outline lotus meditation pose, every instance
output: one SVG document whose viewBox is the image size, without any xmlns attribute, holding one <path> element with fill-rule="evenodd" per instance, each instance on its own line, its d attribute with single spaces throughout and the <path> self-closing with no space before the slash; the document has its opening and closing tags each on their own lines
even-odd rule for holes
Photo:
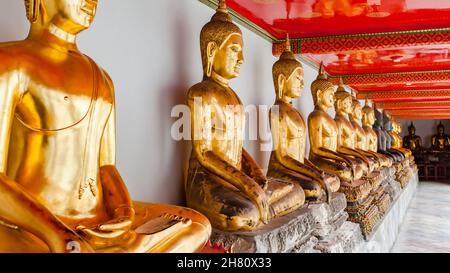
<svg viewBox="0 0 450 273">
<path fill-rule="evenodd" d="M 449 143 L 449 138 L 445 133 L 445 128 L 441 121 L 437 127 L 437 134 L 433 135 L 432 138 L 431 149 L 434 151 L 442 151 L 447 150 L 450 144 Z"/>
<path fill-rule="evenodd" d="M 304 204 L 305 198 L 304 193 L 299 184 L 273 179 L 268 179 L 255 161 L 243 147 L 245 119 L 244 108 L 238 96 L 229 86 L 229 80 L 238 76 L 240 67 L 243 62 L 243 40 L 241 30 L 232 22 L 225 5 L 221 0 L 217 12 L 203 28 L 200 37 L 201 50 L 204 73 L 203 81 L 191 87 L 188 93 L 188 103 L 191 110 L 193 145 L 187 179 L 185 186 L 186 190 L 187 204 L 203 213 L 208 217 L 215 228 L 226 231 L 246 231 L 255 229 L 273 218 L 287 214 L 295 210 Z"/>
<path fill-rule="evenodd" d="M 415 134 L 416 130 L 412 122 L 408 128 L 408 130 L 409 134 L 403 138 L 403 147 L 409 149 L 414 152 L 415 151 L 420 150 L 422 147 L 422 142 L 421 137 Z"/>
<path fill-rule="evenodd" d="M 347 200 L 351 202 L 359 200 L 367 196 L 371 189 L 369 182 L 360 179 L 364 173 L 361 167 L 363 163 L 357 161 L 349 155 L 338 152 L 339 142 L 339 129 L 336 123 L 326 111 L 333 106 L 335 99 L 335 93 L 333 84 L 328 80 L 321 64 L 317 79 L 310 85 L 315 107 L 314 111 L 309 115 L 308 120 L 309 137 L 311 146 L 309 159 L 321 170 L 337 175 L 340 179 L 341 183 L 340 190 L 346 194 Z"/>
<path fill-rule="evenodd" d="M 331 192 L 338 192 L 340 182 L 337 176 L 325 173 L 312 164 L 305 156 L 306 138 L 306 127 L 301 113 L 292 106 L 292 100 L 299 97 L 303 89 L 303 68 L 301 64 L 295 57 L 290 48 L 289 40 L 287 37 L 287 46 L 285 51 L 277 62 L 273 65 L 273 78 L 275 87 L 276 99 L 275 103 L 270 114 L 271 127 L 274 143 L 274 150 L 271 156 L 269 165 L 268 176 L 299 183 L 302 187 L 305 193 L 306 198 L 318 200 L 331 197 Z"/>
<path fill-rule="evenodd" d="M 202 248 L 209 238 L 211 227 L 206 217 L 190 209 L 173 206 L 133 202 L 115 165 L 115 108 L 113 83 L 106 73 L 93 61 L 79 51 L 76 42 L 76 35 L 89 27 L 95 16 L 97 5 L 97 0 L 26 0 L 27 17 L 31 23 L 31 29 L 27 40 L 0 44 L 0 246 L 0 252 L 92 252 L 191 252 Z"/>
</svg>

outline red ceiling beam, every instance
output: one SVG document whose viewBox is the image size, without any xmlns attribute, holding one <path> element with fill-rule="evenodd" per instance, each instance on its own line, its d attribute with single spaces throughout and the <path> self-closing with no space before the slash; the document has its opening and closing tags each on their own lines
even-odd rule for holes
<svg viewBox="0 0 450 273">
<path fill-rule="evenodd" d="M 399 33 L 393 32 L 383 33 L 361 34 L 331 36 L 297 39 L 293 39 L 291 42 L 293 52 L 297 54 L 316 54 L 339 53 L 366 50 L 389 49 L 404 47 L 418 46 L 441 45 L 450 44 L 450 29 L 440 29 L 429 31 L 415 31 L 407 33 Z M 277 42 L 273 44 L 273 54 L 278 57 L 284 50 L 284 42 Z"/>
<path fill-rule="evenodd" d="M 346 84 L 357 89 L 361 86 L 377 84 L 383 85 L 401 83 L 408 83 L 412 84 L 433 82 L 434 83 L 441 83 L 445 84 L 450 85 L 450 71 L 445 70 L 443 71 L 430 71 L 407 73 L 392 73 L 372 74 L 350 75 L 345 75 L 339 76 L 345 79 Z M 329 79 L 336 84 L 339 82 L 339 77 L 333 76 Z"/>
<path fill-rule="evenodd" d="M 407 102 L 401 103 L 397 102 L 393 103 L 377 103 L 377 107 L 387 110 L 406 110 L 404 109 L 413 110 L 433 110 L 437 112 L 441 110 L 450 110 L 450 101 L 445 101 L 441 102 Z"/>
<path fill-rule="evenodd" d="M 394 103 L 421 102 L 445 102 L 450 101 L 450 89 L 446 89 L 442 90 L 418 90 L 388 91 L 364 92 L 358 93 L 357 97 L 360 99 L 368 98 L 377 103 Z"/>
<path fill-rule="evenodd" d="M 450 118 L 450 109 L 443 109 L 438 111 L 434 110 L 424 109 L 416 109 L 414 110 L 387 110 L 388 113 L 394 116 L 421 116 L 426 117 L 433 118 L 437 116 L 449 116 Z"/>
<path fill-rule="evenodd" d="M 393 117 L 398 120 L 423 120 L 438 119 L 442 120 L 446 119 L 450 119 L 450 114 L 449 116 L 443 115 L 428 116 L 412 115 L 402 115 L 396 116 L 394 115 Z"/>
</svg>

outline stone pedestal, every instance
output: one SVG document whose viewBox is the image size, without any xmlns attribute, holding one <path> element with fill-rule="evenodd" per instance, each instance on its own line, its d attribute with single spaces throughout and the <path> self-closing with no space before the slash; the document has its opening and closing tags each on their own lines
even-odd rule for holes
<svg viewBox="0 0 450 273">
<path fill-rule="evenodd" d="M 401 192 L 402 189 L 400 184 L 397 180 L 396 182 L 396 171 L 394 167 L 390 167 L 392 168 L 389 168 L 389 174 L 387 180 L 388 186 L 386 187 L 386 191 L 389 195 L 391 199 L 391 203 L 393 203 L 398 197 Z"/>
<path fill-rule="evenodd" d="M 361 247 L 364 241 L 362 233 L 359 224 L 347 221 L 339 228 L 339 229 L 318 242 L 316 248 L 318 250 L 324 253 L 350 253 L 357 252 Z"/>
<path fill-rule="evenodd" d="M 317 243 L 317 239 L 312 235 L 314 228 L 314 220 L 310 209 L 302 208 L 280 218 L 273 219 L 269 224 L 265 225 L 258 229 L 250 232 L 225 232 L 214 229 L 211 238 L 212 243 L 218 244 L 223 243 L 225 247 L 235 253 L 281 253 L 298 252 L 305 253 L 318 252 L 314 248 Z"/>
<path fill-rule="evenodd" d="M 330 203 L 309 203 L 308 206 L 310 209 L 315 222 L 315 229 L 313 234 L 318 240 L 315 247 L 318 251 L 326 253 L 332 253 L 337 252 L 341 253 L 348 252 L 352 252 L 363 240 L 359 225 L 346 221 L 348 218 L 348 214 L 345 210 L 347 206 L 345 194 L 341 193 L 333 193 L 332 198 Z"/>
<path fill-rule="evenodd" d="M 342 193 L 333 193 L 330 204 L 326 203 L 318 203 L 310 202 L 308 205 L 315 223 L 315 228 L 312 234 L 320 240 L 328 235 L 333 232 L 339 229 L 347 219 L 349 215 L 344 211 L 347 205 L 346 196 Z"/>
</svg>

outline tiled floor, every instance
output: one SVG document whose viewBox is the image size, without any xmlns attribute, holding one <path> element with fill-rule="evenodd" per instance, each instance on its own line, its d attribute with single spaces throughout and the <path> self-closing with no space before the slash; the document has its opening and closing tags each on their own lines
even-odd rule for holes
<svg viewBox="0 0 450 273">
<path fill-rule="evenodd" d="M 446 253 L 450 252 L 450 184 L 431 182 L 420 182 L 417 192 L 412 201 L 406 215 L 397 240 L 391 252 L 405 252 L 409 253 L 418 252 L 433 252 Z"/>
</svg>

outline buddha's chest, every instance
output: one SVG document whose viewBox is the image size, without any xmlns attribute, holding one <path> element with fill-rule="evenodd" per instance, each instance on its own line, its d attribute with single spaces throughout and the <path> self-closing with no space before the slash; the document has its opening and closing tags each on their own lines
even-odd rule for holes
<svg viewBox="0 0 450 273">
<path fill-rule="evenodd" d="M 15 111 L 16 118 L 26 126 L 36 131 L 58 131 L 66 129 L 91 122 L 96 123 L 100 125 L 105 123 L 111 111 L 113 103 L 113 96 L 111 88 L 106 84 L 104 79 L 97 73 L 94 75 L 91 69 L 86 70 L 73 71 L 73 74 L 61 75 L 56 74 L 53 78 L 51 74 L 44 73 L 45 77 L 41 75 L 29 75 L 27 83 L 21 95 Z"/>
<path fill-rule="evenodd" d="M 295 139 L 299 141 L 304 141 L 306 137 L 306 127 L 304 122 L 301 116 L 296 112 L 291 112 L 290 114 L 286 116 L 286 125 L 287 135 L 288 139 Z"/>
<path fill-rule="evenodd" d="M 366 140 L 367 140 L 366 137 L 365 133 L 363 129 L 359 127 L 356 127 L 355 134 L 355 140 L 357 147 L 358 148 L 363 149 L 365 148 Z"/>
<path fill-rule="evenodd" d="M 341 144 L 351 148 L 354 146 L 356 138 L 356 133 L 354 129 L 349 122 L 348 122 L 342 121 L 344 122 L 340 122 L 339 126 L 340 128 L 339 133 L 341 141 Z"/>
<path fill-rule="evenodd" d="M 241 139 L 244 132 L 245 122 L 245 110 L 243 106 L 238 98 L 232 94 L 229 94 L 226 98 L 226 100 L 222 99 L 214 100 L 204 109 L 206 112 L 206 117 L 211 119 L 206 122 L 211 124 L 213 136 L 216 140 L 226 140 Z"/>
</svg>

